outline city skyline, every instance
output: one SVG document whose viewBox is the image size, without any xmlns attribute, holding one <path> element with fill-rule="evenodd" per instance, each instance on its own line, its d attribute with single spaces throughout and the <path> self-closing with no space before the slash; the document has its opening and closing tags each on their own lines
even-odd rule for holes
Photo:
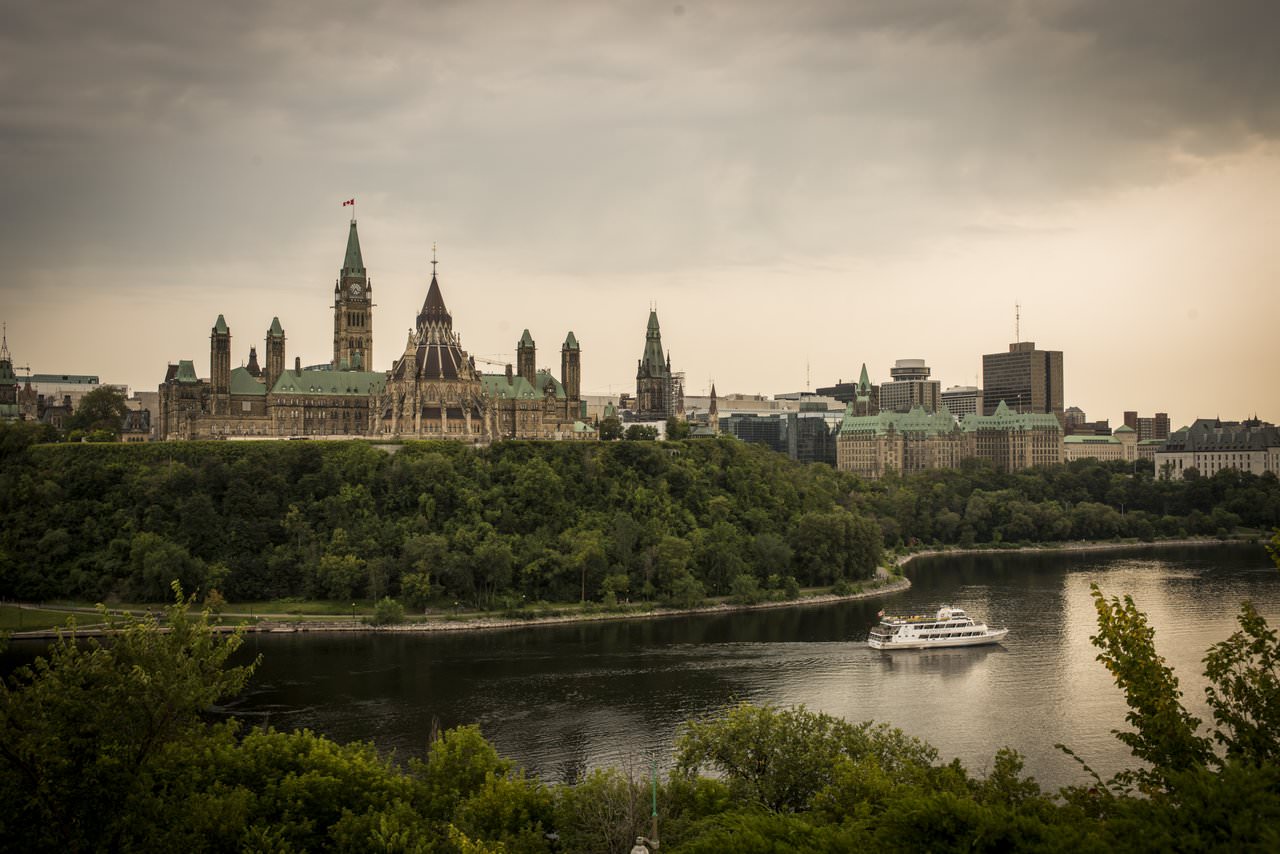
<svg viewBox="0 0 1280 854">
<path fill-rule="evenodd" d="M 1168 412 L 1175 428 L 1200 417 L 1280 419 L 1273 375 L 1280 351 L 1267 321 L 1280 314 L 1280 251 L 1271 235 L 1280 179 L 1278 60 L 1268 38 L 1280 25 L 1271 4 L 1010 4 L 869 4 L 598 6 L 443 5 L 428 10 L 388 1 L 357 22 L 345 5 L 275 3 L 179 9 L 168 4 L 70 12 L 12 4 L 3 62 L 0 188 L 6 195 L 0 250 L 9 262 L 0 308 L 15 361 L 43 373 L 90 373 L 151 392 L 170 363 L 189 358 L 205 376 L 209 329 L 221 313 L 233 332 L 232 364 L 244 363 L 276 315 L 305 365 L 330 360 L 333 292 L 354 196 L 365 260 L 376 296 L 377 370 L 389 369 L 431 281 L 431 242 L 439 242 L 440 282 L 468 352 L 510 362 L 526 325 L 548 364 L 568 329 L 582 342 L 584 393 L 632 393 L 651 302 L 687 393 L 778 393 L 854 380 L 864 361 L 879 384 L 897 359 L 924 358 L 942 386 L 981 384 L 981 358 L 1014 342 L 1014 303 L 1021 303 L 1021 340 L 1064 353 L 1064 403 L 1118 426 L 1125 410 Z"/>
</svg>

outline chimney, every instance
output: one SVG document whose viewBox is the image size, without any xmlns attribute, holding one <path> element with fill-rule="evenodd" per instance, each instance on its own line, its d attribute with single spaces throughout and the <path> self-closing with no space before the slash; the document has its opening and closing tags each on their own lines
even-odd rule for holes
<svg viewBox="0 0 1280 854">
<path fill-rule="evenodd" d="M 300 357 L 295 355 L 295 366 L 294 368 L 295 376 L 300 377 L 301 375 L 301 370 Z"/>
<path fill-rule="evenodd" d="M 511 363 L 507 363 L 505 367 L 505 373 L 508 384 L 511 384 L 513 380 L 513 367 Z"/>
</svg>

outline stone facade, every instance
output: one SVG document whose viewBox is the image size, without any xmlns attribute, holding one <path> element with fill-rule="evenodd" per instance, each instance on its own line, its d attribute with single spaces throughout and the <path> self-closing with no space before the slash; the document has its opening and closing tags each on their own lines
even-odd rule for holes
<svg viewBox="0 0 1280 854">
<path fill-rule="evenodd" d="M 1197 419 L 1192 425 L 1176 431 L 1155 450 L 1154 457 L 1156 478 L 1179 479 L 1185 477 L 1188 470 L 1194 469 L 1202 476 L 1211 476 L 1222 470 L 1232 470 L 1260 475 L 1269 472 L 1280 475 L 1280 427 L 1253 419 L 1242 422 L 1223 422 L 1218 419 Z"/>
<path fill-rule="evenodd" d="M 684 411 L 683 388 L 683 375 L 672 373 L 669 353 L 664 355 L 659 324 L 655 309 L 650 311 L 646 332 L 645 347 L 637 368 L 634 421 L 660 421 L 672 416 L 683 417 Z"/>
<path fill-rule="evenodd" d="M 857 415 L 851 404 L 841 425 L 837 440 L 837 468 L 874 479 L 882 477 L 890 471 L 909 473 L 928 469 L 957 467 L 962 459 L 973 455 L 971 436 L 965 433 L 946 409 L 931 414 L 919 406 L 908 413 L 882 412 L 871 415 Z"/>
<path fill-rule="evenodd" d="M 593 439 L 596 431 L 582 421 L 580 347 L 570 332 L 561 352 L 561 380 L 535 368 L 535 349 L 527 330 L 519 348 L 521 366 L 530 376 L 514 384 L 512 375 L 485 377 L 462 346 L 444 302 L 435 268 L 424 304 L 404 349 L 388 372 L 363 370 L 373 351 L 371 287 L 353 220 L 343 263 L 334 288 L 334 350 L 331 364 L 304 369 L 296 356 L 292 370 L 286 367 L 286 336 L 278 318 L 274 318 L 264 340 L 265 370 L 259 368 L 256 349 L 251 349 L 248 366 L 231 368 L 232 333 L 222 314 L 210 330 L 210 378 L 200 379 L 191 360 L 170 365 L 158 392 L 157 437 L 164 439 L 326 437 L 335 438 L 360 436 L 434 438 L 480 443 L 498 438 Z"/>
<path fill-rule="evenodd" d="M 1061 426 L 1065 426 L 1063 379 L 1063 352 L 1037 350 L 1034 341 L 1009 344 L 1009 352 L 983 355 L 983 415 L 992 416 L 1001 402 L 1016 413 L 1053 413 Z"/>
<path fill-rule="evenodd" d="M 1015 413 L 1002 403 L 992 416 L 970 414 L 957 424 L 945 407 L 934 414 L 919 407 L 908 413 L 881 412 L 875 415 L 858 415 L 850 403 L 841 426 L 837 440 L 837 468 L 871 478 L 881 478 L 890 471 L 908 473 L 932 469 L 957 467 L 963 459 L 972 457 L 989 460 L 1001 471 L 1011 471 L 1038 465 L 1050 465 L 1062 462 L 1062 433 L 1056 417 L 1046 413 Z"/>
<path fill-rule="evenodd" d="M 1063 462 L 1092 458 L 1101 461 L 1118 460 L 1131 463 L 1137 459 L 1137 434 L 1132 428 L 1122 425 L 1109 435 L 1075 434 L 1063 436 Z"/>
</svg>

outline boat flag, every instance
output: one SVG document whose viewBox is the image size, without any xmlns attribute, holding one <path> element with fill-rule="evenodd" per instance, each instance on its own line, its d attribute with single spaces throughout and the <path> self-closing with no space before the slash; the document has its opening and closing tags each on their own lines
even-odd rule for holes
<svg viewBox="0 0 1280 854">
<path fill-rule="evenodd" d="M 342 206 L 354 206 L 355 202 L 354 198 L 342 202 Z"/>
</svg>

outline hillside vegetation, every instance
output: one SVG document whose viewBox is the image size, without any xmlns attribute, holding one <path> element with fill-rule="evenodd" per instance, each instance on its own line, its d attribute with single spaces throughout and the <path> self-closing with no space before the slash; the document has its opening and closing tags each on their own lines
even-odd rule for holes
<svg viewBox="0 0 1280 854">
<path fill-rule="evenodd" d="M 737 590 L 781 591 L 867 579 L 882 560 L 882 549 L 925 544 L 973 544 L 1215 534 L 1280 525 L 1278 479 L 1224 472 L 1210 478 L 1158 483 L 1146 468 L 1088 462 L 1005 475 L 979 464 L 872 483 L 821 465 L 800 465 L 767 450 L 731 439 L 577 444 L 505 442 L 480 450 L 449 443 L 405 443 L 393 454 L 365 442 L 221 442 L 132 445 L 34 443 L 42 434 L 23 425 L 0 426 L 0 598 L 164 601 L 173 578 L 202 595 L 213 588 L 232 601 L 301 597 L 340 600 L 394 596 L 415 607 L 439 600 L 496 608 L 523 601 L 642 600 L 686 604 Z"/>
</svg>

